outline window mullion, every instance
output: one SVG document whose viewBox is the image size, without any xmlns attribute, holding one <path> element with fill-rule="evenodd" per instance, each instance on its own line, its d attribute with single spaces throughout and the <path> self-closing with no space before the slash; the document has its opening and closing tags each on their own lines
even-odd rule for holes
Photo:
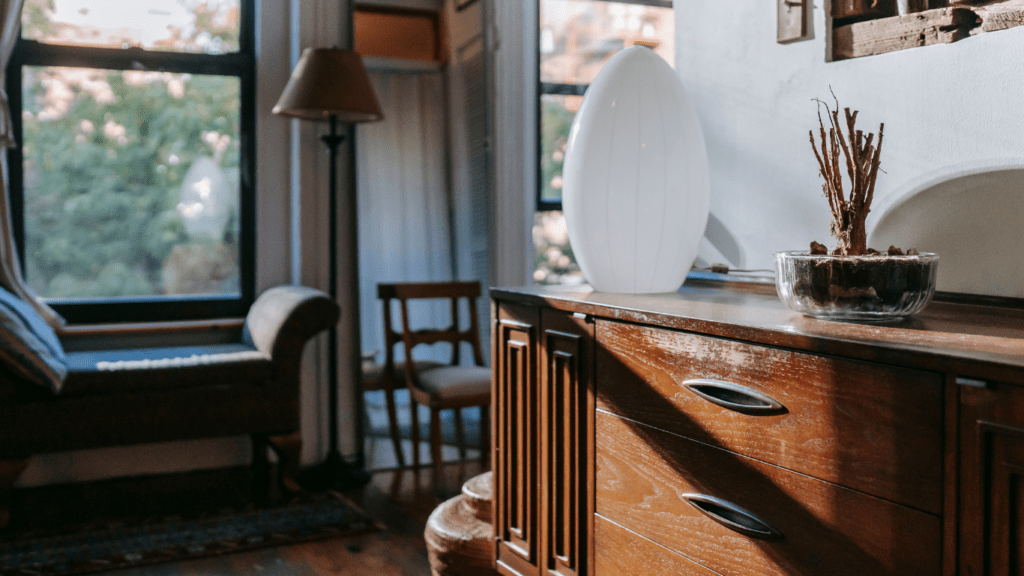
<svg viewBox="0 0 1024 576">
<path fill-rule="evenodd" d="M 589 85 L 577 84 L 569 84 L 540 82 L 540 93 L 543 95 L 572 95 L 583 96 Z"/>
<path fill-rule="evenodd" d="M 253 57 L 247 53 L 207 54 L 151 51 L 139 49 L 118 49 L 47 44 L 23 39 L 17 45 L 12 61 L 15 65 L 30 66 L 53 66 L 124 70 L 133 70 L 232 76 L 240 76 Z"/>
</svg>

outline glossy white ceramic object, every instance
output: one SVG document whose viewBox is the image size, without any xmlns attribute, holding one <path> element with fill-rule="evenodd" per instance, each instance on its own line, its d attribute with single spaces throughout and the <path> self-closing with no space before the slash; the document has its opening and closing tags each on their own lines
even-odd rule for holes
<svg viewBox="0 0 1024 576">
<path fill-rule="evenodd" d="M 629 293 L 673 292 L 681 286 L 696 256 L 709 214 L 708 161 L 703 131 L 694 108 L 678 76 L 666 62 L 649 49 L 637 46 L 625 49 L 611 58 L 590 85 L 572 126 L 563 169 L 563 206 L 571 247 L 587 281 L 598 291 Z"/>
</svg>

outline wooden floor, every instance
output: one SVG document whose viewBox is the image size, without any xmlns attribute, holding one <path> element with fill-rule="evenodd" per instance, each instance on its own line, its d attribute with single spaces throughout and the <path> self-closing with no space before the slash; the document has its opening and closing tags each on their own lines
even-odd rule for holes
<svg viewBox="0 0 1024 576">
<path fill-rule="evenodd" d="M 263 549 L 222 556 L 102 573 L 110 576 L 312 576 L 344 575 L 363 576 L 429 576 L 430 572 L 423 535 L 426 520 L 433 509 L 446 499 L 458 494 L 464 481 L 484 471 L 479 461 L 446 465 L 439 482 L 434 482 L 432 469 L 375 472 L 369 485 L 345 493 L 373 518 L 385 526 L 383 530 L 362 535 Z"/>
<path fill-rule="evenodd" d="M 222 556 L 99 573 L 100 576 L 293 576 L 363 575 L 378 576 L 430 576 L 423 534 L 427 518 L 437 505 L 460 492 L 465 481 L 485 471 L 479 460 L 445 464 L 440 478 L 436 480 L 432 467 L 410 470 L 390 470 L 374 472 L 369 485 L 343 493 L 385 528 L 368 534 L 243 552 Z M 82 524 L 134 517 L 157 517 L 171 513 L 185 513 L 190 505 L 197 511 L 244 505 L 248 498 L 249 472 L 244 468 L 188 474 L 186 479 L 175 475 L 25 490 L 16 497 L 13 517 L 21 525 L 11 530 L 45 530 L 69 524 Z M 372 469 L 395 465 L 389 442 L 368 443 L 368 464 Z M 457 460 L 460 456 L 455 448 L 445 446 L 445 461 Z M 411 444 L 406 442 L 406 453 L 410 454 Z M 423 453 L 423 461 L 429 462 L 429 456 Z"/>
</svg>

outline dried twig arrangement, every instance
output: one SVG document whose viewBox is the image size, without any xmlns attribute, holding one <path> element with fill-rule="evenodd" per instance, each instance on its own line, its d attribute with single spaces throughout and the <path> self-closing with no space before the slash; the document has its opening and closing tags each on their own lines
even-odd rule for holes
<svg viewBox="0 0 1024 576">
<path fill-rule="evenodd" d="M 832 215 L 831 231 L 837 242 L 837 248 L 833 251 L 833 255 L 866 255 L 869 251 L 866 244 L 866 219 L 869 212 L 879 169 L 884 123 L 879 126 L 877 144 L 874 144 L 874 134 L 864 135 L 863 131 L 854 129 L 858 112 L 844 108 L 847 131 L 845 135 L 840 125 L 838 100 L 835 105 L 835 110 L 830 110 L 827 104 L 816 99 L 819 104 L 820 152 L 816 144 L 814 132 L 810 130 L 810 140 L 820 167 L 820 173 L 824 180 L 823 189 L 828 199 Z M 839 154 L 843 156 L 850 183 L 849 199 L 845 198 Z M 820 106 L 825 107 L 830 119 L 830 127 L 827 132 L 820 114 Z M 817 244 L 814 251 L 823 252 L 825 247 Z"/>
</svg>

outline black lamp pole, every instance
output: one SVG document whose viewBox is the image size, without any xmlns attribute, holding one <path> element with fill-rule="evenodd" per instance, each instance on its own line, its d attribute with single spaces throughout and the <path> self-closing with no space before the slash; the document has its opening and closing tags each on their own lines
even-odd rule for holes
<svg viewBox="0 0 1024 576">
<path fill-rule="evenodd" d="M 371 478 L 362 468 L 362 462 L 357 462 L 355 466 L 345 461 L 340 452 L 338 441 L 338 384 L 336 380 L 338 368 L 337 327 L 333 325 L 328 332 L 329 430 L 329 450 L 325 460 L 305 473 L 301 481 L 305 487 L 316 490 L 353 487 L 367 483 Z M 337 266 L 338 251 L 337 246 L 337 166 L 339 146 L 344 142 L 345 136 L 338 133 L 338 121 L 336 115 L 331 115 L 329 119 L 330 133 L 320 138 L 328 148 L 330 161 L 329 174 L 329 264 L 328 292 L 334 301 L 338 301 Z M 357 434 L 357 440 L 362 441 L 361 434 Z M 349 310 L 349 314 L 358 312 Z"/>
<path fill-rule="evenodd" d="M 355 406 L 361 406 L 362 381 L 360 368 L 359 339 L 358 227 L 355 170 L 349 172 L 352 178 L 347 190 L 351 195 L 343 206 L 347 251 L 344 255 L 348 285 L 343 302 L 339 301 L 338 276 L 338 150 L 345 138 L 338 130 L 338 122 L 368 122 L 382 120 L 383 114 L 360 56 L 355 51 L 332 48 L 305 48 L 273 110 L 275 114 L 315 121 L 330 120 L 330 133 L 321 137 L 329 152 L 329 269 L 328 290 L 332 298 L 341 306 L 347 334 L 352 336 L 346 350 L 352 351 L 350 370 L 344 377 L 352 380 L 355 396 Z M 362 419 L 357 416 L 355 422 L 357 449 L 356 462 L 351 466 L 341 455 L 338 444 L 338 329 L 336 325 L 330 329 L 328 337 L 329 433 L 329 452 L 325 460 L 302 475 L 299 482 L 309 489 L 340 488 L 369 482 L 369 475 L 363 470 Z"/>
</svg>

